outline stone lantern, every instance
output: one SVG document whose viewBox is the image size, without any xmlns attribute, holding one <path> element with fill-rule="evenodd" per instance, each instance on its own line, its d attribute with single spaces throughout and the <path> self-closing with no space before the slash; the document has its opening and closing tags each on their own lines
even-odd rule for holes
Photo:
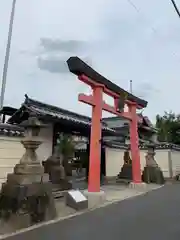
<svg viewBox="0 0 180 240">
<path fill-rule="evenodd" d="M 42 142 L 39 136 L 40 130 L 45 127 L 47 126 L 41 123 L 33 114 L 31 114 L 28 120 L 24 121 L 21 125 L 24 129 L 25 130 L 24 134 L 25 136 L 23 140 L 21 142 L 26 150 L 25 153 L 20 160 L 19 164 L 16 165 L 14 171 L 17 174 L 31 174 L 31 176 L 28 176 L 29 180 L 32 178 L 31 181 L 34 182 L 39 181 L 40 176 L 42 173 L 43 181 L 45 177 L 48 182 L 48 175 L 44 173 L 44 169 L 40 162 L 40 161 L 37 156 L 36 151 L 39 146 Z"/>
<path fill-rule="evenodd" d="M 25 227 L 37 222 L 54 218 L 56 215 L 55 205 L 54 200 L 52 194 L 52 185 L 49 179 L 49 175 L 44 172 L 44 168 L 38 158 L 36 152 L 37 149 L 42 142 L 39 137 L 40 128 L 45 127 L 34 115 L 30 115 L 29 119 L 23 122 L 20 126 L 23 126 L 25 131 L 23 140 L 21 142 L 25 148 L 25 152 L 20 161 L 14 168 L 14 172 L 7 175 L 7 181 L 2 185 L 2 189 L 0 199 L 0 217 L 2 218 L 11 219 L 12 216 L 21 216 L 22 212 L 29 217 L 29 221 Z M 24 221 L 22 218 L 22 224 Z M 16 221 L 13 221 L 13 225 Z"/>
<path fill-rule="evenodd" d="M 161 169 L 158 165 L 155 159 L 155 154 L 156 156 L 155 149 L 155 144 L 148 144 L 147 147 L 147 153 L 145 157 L 146 162 L 146 166 L 144 168 L 142 175 L 142 180 L 147 183 L 153 183 L 160 184 L 164 184 L 165 181 L 162 170 Z"/>
<path fill-rule="evenodd" d="M 155 160 L 155 154 L 156 156 L 155 148 L 154 144 L 148 144 L 147 147 L 147 153 L 145 157 L 146 161 L 146 166 L 153 167 L 158 167 L 158 165 L 156 161 Z"/>
</svg>

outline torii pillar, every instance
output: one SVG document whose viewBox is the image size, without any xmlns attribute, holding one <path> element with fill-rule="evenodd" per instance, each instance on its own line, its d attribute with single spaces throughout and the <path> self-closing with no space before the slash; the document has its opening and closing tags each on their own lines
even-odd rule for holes
<svg viewBox="0 0 180 240">
<path fill-rule="evenodd" d="M 139 150 L 138 127 L 138 122 L 140 119 L 136 112 L 136 109 L 141 107 L 136 101 L 128 100 L 127 93 L 116 85 L 105 78 L 104 83 L 102 79 L 103 77 L 96 72 L 83 62 L 83 61 L 76 57 L 72 57 L 67 61 L 70 71 L 78 75 L 78 79 L 82 82 L 88 85 L 92 88 L 93 94 L 91 95 L 79 94 L 78 100 L 82 102 L 92 106 L 92 122 L 91 126 L 90 149 L 89 171 L 88 186 L 88 192 L 93 193 L 100 193 L 100 175 L 101 143 L 102 125 L 101 127 L 102 112 L 103 110 L 121 117 L 127 118 L 130 122 L 130 136 L 131 148 L 132 162 L 133 184 L 141 184 L 142 180 L 141 179 L 140 154 Z M 114 98 L 114 106 L 109 105 L 103 101 L 103 93 L 104 93 Z M 128 112 L 124 112 L 124 104 L 128 104 Z M 94 77 L 99 79 L 93 79 L 86 75 L 91 75 L 91 72 Z M 119 94 L 115 91 L 110 89 L 121 89 Z M 119 105 L 122 105 L 123 109 L 119 109 Z"/>
</svg>

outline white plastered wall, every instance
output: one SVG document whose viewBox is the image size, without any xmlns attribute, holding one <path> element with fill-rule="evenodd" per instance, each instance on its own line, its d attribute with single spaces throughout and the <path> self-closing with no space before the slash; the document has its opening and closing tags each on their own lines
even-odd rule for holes
<svg viewBox="0 0 180 240">
<path fill-rule="evenodd" d="M 120 171 L 123 164 L 124 149 L 106 148 L 106 176 L 109 177 L 113 177 L 117 176 Z M 163 172 L 165 178 L 166 177 L 170 177 L 171 173 L 170 165 L 169 152 L 171 150 L 165 149 L 162 150 L 156 150 L 155 160 Z M 147 150 L 140 150 L 141 171 L 142 172 L 146 164 L 145 157 Z"/>
<path fill-rule="evenodd" d="M 12 172 L 14 167 L 16 163 L 17 164 L 24 153 L 24 149 L 21 143 L 20 142 L 20 138 L 3 136 L 0 136 L 0 184 L 7 180 L 6 179 L 7 174 Z"/>
<path fill-rule="evenodd" d="M 113 177 L 117 176 L 120 171 L 123 164 L 124 149 L 108 148 L 105 149 L 106 159 L 106 176 L 109 177 Z"/>
<path fill-rule="evenodd" d="M 168 149 L 156 149 L 155 153 L 156 151 L 155 159 L 158 165 L 161 169 L 165 178 L 169 178 L 171 174 L 170 165 L 169 152 L 172 150 Z"/>
<path fill-rule="evenodd" d="M 173 177 L 177 175 L 178 174 L 180 174 L 180 151 L 175 150 L 171 150 L 170 157 L 172 161 L 172 175 Z"/>
<path fill-rule="evenodd" d="M 124 158 L 124 153 L 125 149 L 110 148 L 106 148 L 106 176 L 109 177 L 114 177 L 118 175 L 121 170 L 121 168 L 123 165 L 124 161 L 123 156 Z M 145 156 L 146 152 L 145 150 L 141 150 L 140 152 L 141 168 L 141 172 L 144 168 L 145 164 Z"/>
<path fill-rule="evenodd" d="M 0 185 L 7 180 L 6 179 L 8 173 L 12 173 L 13 171 L 14 166 L 19 162 L 25 151 L 24 147 L 23 146 L 20 141 L 23 139 L 18 137 L 0 136 Z M 47 159 L 52 153 L 53 130 L 53 129 L 52 125 L 49 125 L 48 127 L 41 130 L 39 135 L 42 141 L 42 143 L 39 147 L 37 151 L 37 153 L 38 157 L 41 162 Z"/>
</svg>

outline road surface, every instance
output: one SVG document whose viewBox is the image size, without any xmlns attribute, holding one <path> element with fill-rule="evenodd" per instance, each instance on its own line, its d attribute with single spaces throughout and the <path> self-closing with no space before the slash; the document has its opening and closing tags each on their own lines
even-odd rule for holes
<svg viewBox="0 0 180 240">
<path fill-rule="evenodd" d="M 146 195 L 133 198 L 98 209 L 69 219 L 33 230 L 13 237 L 9 237 L 8 240 L 121 240 L 167 240 L 180 240 L 180 184 L 175 184 L 173 185 L 167 185 L 160 189 L 150 192 Z"/>
</svg>

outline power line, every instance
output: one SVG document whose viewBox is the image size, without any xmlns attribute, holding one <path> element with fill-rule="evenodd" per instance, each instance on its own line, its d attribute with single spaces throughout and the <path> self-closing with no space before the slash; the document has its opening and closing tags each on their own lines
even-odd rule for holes
<svg viewBox="0 0 180 240">
<path fill-rule="evenodd" d="M 127 1 L 135 10 L 135 11 L 143 17 L 145 21 L 147 21 L 145 17 L 143 15 L 140 10 L 131 0 L 127 0 Z M 152 26 L 150 26 L 151 30 L 155 33 L 157 33 L 156 29 Z"/>
<path fill-rule="evenodd" d="M 129 88 L 131 95 L 133 93 L 132 86 L 132 80 L 130 80 L 130 90 Z"/>
<path fill-rule="evenodd" d="M 175 1 L 176 0 L 170 0 L 173 5 L 174 8 L 179 18 L 180 18 L 180 12 Z"/>
<path fill-rule="evenodd" d="M 140 11 L 137 7 L 131 0 L 127 0 L 132 7 L 139 13 Z"/>
<path fill-rule="evenodd" d="M 139 8 L 135 5 L 136 4 L 131 1 L 133 0 L 127 0 L 128 3 L 134 8 L 137 13 L 141 15 L 142 18 L 143 16 L 144 21 L 145 21 L 149 24 L 146 18 L 141 12 Z M 175 8 L 178 15 L 180 18 L 180 11 L 179 11 L 177 6 L 174 0 L 171 0 L 172 3 L 174 7 Z M 153 33 L 158 34 L 157 28 L 156 30 L 153 26 L 149 26 Z M 179 57 L 175 52 L 171 52 L 171 55 L 177 57 Z"/>
</svg>

